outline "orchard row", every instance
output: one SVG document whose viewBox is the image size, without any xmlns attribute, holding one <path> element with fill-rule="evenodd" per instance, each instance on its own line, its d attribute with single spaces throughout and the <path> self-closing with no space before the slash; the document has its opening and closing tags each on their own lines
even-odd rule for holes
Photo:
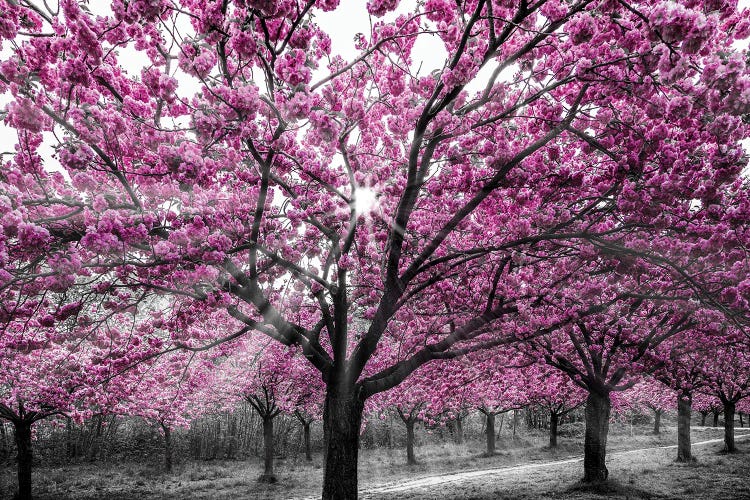
<svg viewBox="0 0 750 500">
<path fill-rule="evenodd" d="M 750 188 L 746 174 L 750 113 L 750 75 L 747 46 L 750 16 L 733 1 L 549 0 L 372 0 L 359 6 L 332 0 L 117 0 L 108 2 L 18 0 L 0 5 L 0 92 L 4 105 L 0 181 L 0 414 L 17 428 L 20 497 L 29 499 L 32 423 L 59 415 L 80 419 L 111 411 L 165 420 L 165 430 L 204 410 L 245 396 L 268 420 L 304 395 L 322 417 L 326 445 L 322 498 L 356 500 L 359 433 L 371 407 L 398 402 L 407 421 L 475 397 L 489 414 L 545 391 L 567 405 L 586 401 L 584 481 L 605 481 L 607 433 L 613 402 L 629 390 L 644 394 L 661 384 L 674 394 L 680 422 L 679 459 L 689 460 L 689 408 L 703 395 L 718 398 L 728 419 L 747 396 L 750 310 Z"/>
</svg>

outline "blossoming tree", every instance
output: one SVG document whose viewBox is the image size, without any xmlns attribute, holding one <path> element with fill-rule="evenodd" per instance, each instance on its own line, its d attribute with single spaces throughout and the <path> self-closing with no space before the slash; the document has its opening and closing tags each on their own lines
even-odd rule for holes
<svg viewBox="0 0 750 500">
<path fill-rule="evenodd" d="M 427 362 L 514 340 L 533 332 L 500 325 L 542 303 L 549 290 L 572 285 L 559 273 L 533 273 L 533 262 L 580 253 L 610 252 L 685 273 L 691 262 L 670 267 L 670 258 L 694 220 L 720 202 L 720 188 L 737 177 L 742 167 L 743 116 L 749 107 L 745 58 L 730 45 L 748 34 L 748 22 L 731 3 L 588 0 L 488 0 L 407 2 L 370 0 L 358 15 L 382 18 L 354 41 L 355 55 L 347 59 L 332 54 L 333 38 L 316 21 L 318 15 L 339 8 L 338 0 L 112 1 L 107 8 L 66 0 L 55 10 L 31 0 L 2 4 L 0 89 L 10 99 L 4 118 L 18 140 L 0 178 L 2 294 L 21 295 L 23 287 L 53 273 L 68 287 L 83 273 L 110 274 L 117 285 L 145 293 L 172 293 L 228 315 L 245 325 L 238 330 L 216 332 L 216 342 L 254 329 L 285 345 L 298 345 L 326 383 L 324 498 L 356 498 L 358 434 L 365 400 L 397 385 Z M 432 72 L 420 72 L 417 45 L 431 39 L 442 60 Z M 404 356 L 379 358 L 379 348 L 388 343 L 402 344 Z M 741 298 L 747 291 L 730 285 L 726 301 Z M 540 328 L 572 319 L 543 316 Z M 524 250 L 532 262 L 510 264 Z M 705 247 L 715 250 L 722 242 L 708 239 Z M 368 192 L 376 206 L 363 206 Z"/>
</svg>

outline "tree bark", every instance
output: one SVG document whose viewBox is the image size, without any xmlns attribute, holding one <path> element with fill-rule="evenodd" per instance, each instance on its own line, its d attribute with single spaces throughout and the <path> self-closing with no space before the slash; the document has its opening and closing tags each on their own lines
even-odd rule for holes
<svg viewBox="0 0 750 500">
<path fill-rule="evenodd" d="M 700 424 L 702 427 L 706 425 L 707 412 L 701 412 L 701 424 Z"/>
<path fill-rule="evenodd" d="M 558 430 L 559 416 L 557 412 L 550 412 L 549 435 L 549 447 L 552 449 L 557 448 L 558 444 L 558 439 L 557 441 L 558 434 Z"/>
<path fill-rule="evenodd" d="M 322 500 L 356 500 L 358 496 L 357 485 L 357 471 L 359 434 L 364 403 L 363 399 L 351 391 L 337 391 L 335 387 L 329 387 L 326 395 L 323 419 L 325 447 L 325 465 L 322 496 Z"/>
<path fill-rule="evenodd" d="M 414 453 L 414 429 L 415 421 L 412 419 L 407 419 L 405 422 L 407 430 L 406 446 L 407 448 L 407 463 L 410 465 L 416 465 L 417 463 Z"/>
<path fill-rule="evenodd" d="M 742 412 L 738 412 L 739 421 L 741 428 L 744 428 L 744 425 L 743 416 Z"/>
<path fill-rule="evenodd" d="M 495 413 L 491 412 L 486 412 L 486 454 L 489 456 L 494 455 L 496 450 L 495 443 Z"/>
<path fill-rule="evenodd" d="M 273 435 L 273 417 L 269 414 L 262 415 L 263 423 L 264 453 L 264 473 L 259 477 L 258 482 L 275 483 L 276 479 L 273 469 L 274 450 Z"/>
<path fill-rule="evenodd" d="M 456 428 L 456 443 L 459 444 L 463 444 L 463 432 L 462 419 L 461 417 L 457 417 L 455 422 Z"/>
<path fill-rule="evenodd" d="M 606 456 L 606 449 L 611 405 L 608 393 L 590 391 L 587 399 L 585 412 L 586 422 L 584 449 L 584 482 L 598 482 L 605 481 L 608 476 L 608 470 L 605 464 Z"/>
<path fill-rule="evenodd" d="M 720 412 L 716 411 L 714 411 L 713 414 L 713 427 L 717 427 L 718 425 L 718 421 Z"/>
<path fill-rule="evenodd" d="M 304 444 L 306 461 L 312 461 L 311 448 L 311 442 L 310 425 L 311 425 L 309 421 L 304 421 L 303 424 Z"/>
<path fill-rule="evenodd" d="M 172 443 L 171 430 L 167 425 L 162 424 L 164 435 L 164 457 L 165 461 L 164 463 L 166 472 L 171 473 L 173 469 L 173 452 Z"/>
<path fill-rule="evenodd" d="M 692 460 L 691 445 L 691 407 L 692 401 L 690 395 L 680 395 L 678 398 L 678 415 L 677 419 L 678 433 L 678 443 L 677 462 L 688 462 Z M 705 418 L 705 414 L 702 416 Z"/>
<path fill-rule="evenodd" d="M 662 414 L 662 410 L 654 410 L 654 426 L 653 433 L 656 435 L 660 434 L 660 423 Z"/>
<path fill-rule="evenodd" d="M 725 445 L 724 450 L 729 453 L 736 452 L 734 425 L 734 418 L 736 406 L 735 402 L 725 401 L 724 404 L 724 439 Z"/>
<path fill-rule="evenodd" d="M 15 441 L 17 448 L 17 461 L 18 493 L 17 500 L 32 500 L 32 463 L 33 457 L 32 452 L 31 429 L 31 422 L 22 420 L 13 421 L 15 434 Z"/>
</svg>

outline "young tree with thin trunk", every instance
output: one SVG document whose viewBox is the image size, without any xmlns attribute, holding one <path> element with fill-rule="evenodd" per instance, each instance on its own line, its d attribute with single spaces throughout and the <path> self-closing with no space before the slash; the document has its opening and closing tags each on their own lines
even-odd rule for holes
<svg viewBox="0 0 750 500">
<path fill-rule="evenodd" d="M 558 447 L 558 427 L 563 417 L 583 405 L 586 399 L 586 393 L 569 378 L 562 373 L 545 365 L 538 364 L 523 371 L 528 380 L 529 402 L 542 408 L 549 413 L 549 448 L 554 449 Z"/>
<path fill-rule="evenodd" d="M 710 395 L 715 397 L 721 402 L 721 411 L 724 416 L 724 451 L 730 453 L 737 452 L 735 440 L 735 417 L 737 404 L 750 396 L 750 353 L 745 342 L 739 344 L 735 341 L 719 347 L 709 353 L 710 359 L 705 359 L 704 372 L 707 382 L 703 389 Z M 737 339 L 736 333 L 732 338 Z M 740 340 L 744 336 L 740 334 Z"/>
</svg>

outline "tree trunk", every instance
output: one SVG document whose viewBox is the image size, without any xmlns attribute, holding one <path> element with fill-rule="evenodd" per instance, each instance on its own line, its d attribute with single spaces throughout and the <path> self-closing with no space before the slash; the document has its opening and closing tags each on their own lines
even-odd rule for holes
<svg viewBox="0 0 750 500">
<path fill-rule="evenodd" d="M 702 427 L 706 425 L 707 412 L 701 412 L 701 424 L 700 424 Z"/>
<path fill-rule="evenodd" d="M 549 435 L 549 447 L 552 449 L 557 448 L 558 444 L 557 439 L 558 435 L 558 431 L 559 415 L 555 412 L 550 412 Z"/>
<path fill-rule="evenodd" d="M 171 434 L 171 429 L 162 423 L 162 427 L 164 432 L 164 457 L 165 461 L 164 463 L 166 472 L 171 473 L 173 469 L 173 452 Z"/>
<path fill-rule="evenodd" d="M 740 412 L 738 412 L 739 421 L 741 428 L 744 428 L 743 414 Z"/>
<path fill-rule="evenodd" d="M 495 454 L 495 413 L 491 412 L 486 412 L 486 454 L 490 456 Z"/>
<path fill-rule="evenodd" d="M 32 461 L 31 422 L 27 421 L 14 421 L 15 440 L 17 448 L 17 459 L 18 493 L 17 500 L 32 500 Z"/>
<path fill-rule="evenodd" d="M 716 411 L 714 411 L 713 414 L 713 427 L 717 427 L 718 425 L 718 421 L 720 412 Z"/>
<path fill-rule="evenodd" d="M 585 413 L 586 423 L 584 451 L 584 482 L 596 482 L 605 481 L 608 476 L 608 470 L 605 465 L 608 430 L 611 405 L 608 393 L 598 393 L 591 390 L 587 398 Z"/>
<path fill-rule="evenodd" d="M 463 434 L 462 419 L 461 417 L 457 417 L 455 422 L 456 426 L 456 443 L 459 444 L 463 444 Z"/>
<path fill-rule="evenodd" d="M 73 424 L 72 420 L 69 416 L 66 421 L 66 456 L 69 460 L 75 457 L 75 445 L 73 435 Z"/>
<path fill-rule="evenodd" d="M 407 463 L 410 465 L 416 465 L 417 463 L 414 453 L 414 427 L 415 421 L 412 419 L 408 419 L 404 422 L 406 423 L 407 433 L 406 443 L 407 447 Z"/>
<path fill-rule="evenodd" d="M 277 481 L 273 471 L 274 447 L 273 436 L 273 417 L 269 414 L 265 414 L 262 416 L 263 422 L 264 456 L 264 472 L 257 481 L 267 483 L 274 483 Z"/>
<path fill-rule="evenodd" d="M 102 430 L 102 422 L 103 418 L 102 415 L 98 415 L 95 417 L 96 423 L 95 431 L 91 442 L 91 448 L 89 449 L 88 462 L 95 462 L 98 456 L 101 438 Z"/>
<path fill-rule="evenodd" d="M 724 404 L 724 436 L 725 446 L 724 450 L 731 453 L 736 451 L 734 426 L 735 404 L 734 402 L 725 401 Z"/>
<path fill-rule="evenodd" d="M 5 424 L 3 421 L 0 421 L 0 436 L 2 443 L 2 452 L 0 455 L 0 461 L 7 459 L 9 452 L 9 447 L 8 445 Z"/>
<path fill-rule="evenodd" d="M 662 410 L 654 410 L 654 426 L 653 433 L 657 435 L 660 434 L 660 423 L 662 414 Z"/>
<path fill-rule="evenodd" d="M 688 462 L 692 460 L 691 447 L 691 433 L 690 429 L 691 423 L 691 405 L 692 403 L 690 395 L 680 395 L 678 398 L 678 415 L 677 419 L 678 433 L 678 445 L 677 462 Z M 703 414 L 704 419 L 705 421 L 705 414 Z"/>
<path fill-rule="evenodd" d="M 305 457 L 307 461 L 312 461 L 311 448 L 311 440 L 310 427 L 311 423 L 309 421 L 305 421 L 303 424 L 304 443 L 305 453 Z"/>
<path fill-rule="evenodd" d="M 322 496 L 322 500 L 356 500 L 358 496 L 357 485 L 357 470 L 359 434 L 364 403 L 362 399 L 350 391 L 338 391 L 334 388 L 329 388 L 326 395 L 323 420 L 325 447 L 325 465 Z"/>
</svg>

